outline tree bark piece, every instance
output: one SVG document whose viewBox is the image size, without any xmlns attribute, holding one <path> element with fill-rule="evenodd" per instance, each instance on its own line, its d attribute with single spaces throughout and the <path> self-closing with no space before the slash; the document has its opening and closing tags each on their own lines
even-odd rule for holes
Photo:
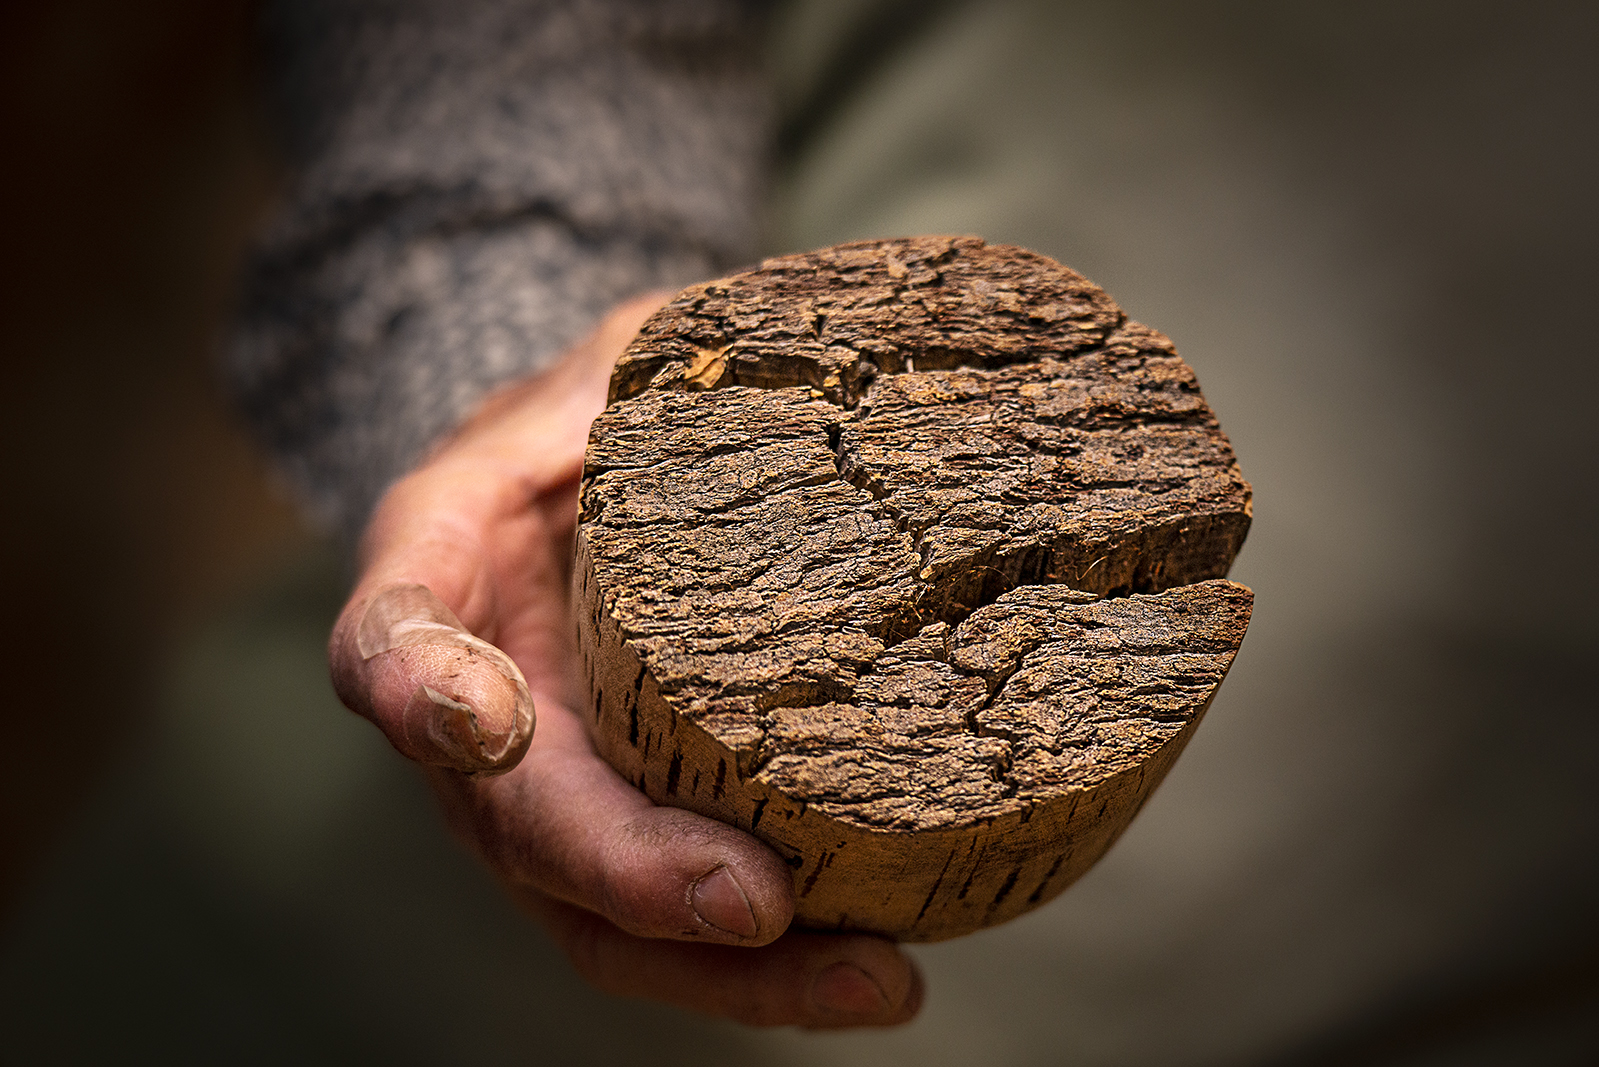
<svg viewBox="0 0 1599 1067">
<path fill-rule="evenodd" d="M 580 645 L 592 687 L 593 734 L 604 758 L 656 801 L 689 808 L 749 830 L 787 858 L 794 870 L 798 921 L 806 926 L 874 931 L 905 940 L 942 940 L 1009 919 L 1057 895 L 1111 845 L 1180 752 L 1223 678 L 1247 627 L 1252 594 L 1223 579 L 1250 525 L 1250 491 L 1193 375 L 1163 335 L 1132 322 L 1091 282 L 1042 256 L 969 238 L 923 238 L 847 245 L 768 261 L 754 271 L 687 289 L 648 322 L 613 373 L 610 405 L 593 426 L 585 468 L 575 581 Z"/>
</svg>

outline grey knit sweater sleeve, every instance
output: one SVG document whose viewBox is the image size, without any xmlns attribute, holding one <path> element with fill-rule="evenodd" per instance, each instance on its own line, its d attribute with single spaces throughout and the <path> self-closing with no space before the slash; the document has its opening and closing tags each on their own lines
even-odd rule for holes
<svg viewBox="0 0 1599 1067">
<path fill-rule="evenodd" d="M 244 412 L 316 517 L 350 535 L 358 532 L 380 494 L 499 382 L 544 368 L 618 300 L 654 286 L 677 287 L 745 262 L 752 254 L 769 116 L 756 62 L 756 7 L 731 0 L 278 0 L 264 15 L 271 83 L 295 177 L 286 202 L 247 268 L 239 326 L 226 363 L 227 378 Z"/>
</svg>

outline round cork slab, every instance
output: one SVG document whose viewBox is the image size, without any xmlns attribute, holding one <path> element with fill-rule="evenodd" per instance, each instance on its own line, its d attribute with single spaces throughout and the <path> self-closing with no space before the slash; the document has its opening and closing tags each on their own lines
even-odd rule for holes
<svg viewBox="0 0 1599 1067">
<path fill-rule="evenodd" d="M 1162 334 L 1127 320 L 1107 294 L 1068 268 L 1019 248 L 941 237 L 852 244 L 766 261 L 756 270 L 686 289 L 647 323 L 615 369 L 609 406 L 592 427 L 584 475 L 575 578 L 579 641 L 592 690 L 592 733 L 605 759 L 656 802 L 688 808 L 751 831 L 791 864 L 800 926 L 870 931 L 905 940 L 945 939 L 1010 919 L 1055 896 L 1105 852 L 1173 763 L 1227 672 L 1249 621 L 1252 593 L 1224 578 L 1251 522 L 1250 489 L 1190 369 Z"/>
</svg>

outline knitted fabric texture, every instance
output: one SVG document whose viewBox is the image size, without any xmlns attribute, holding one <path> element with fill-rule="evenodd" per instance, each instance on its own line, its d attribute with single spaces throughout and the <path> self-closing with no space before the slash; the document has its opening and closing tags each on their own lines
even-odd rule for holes
<svg viewBox="0 0 1599 1067">
<path fill-rule="evenodd" d="M 319 1 L 275 4 L 264 15 L 270 84 L 295 182 L 246 269 L 238 328 L 225 364 L 228 383 L 243 411 L 314 518 L 354 539 L 383 491 L 499 383 L 545 368 L 616 302 L 651 287 L 675 288 L 743 264 L 753 255 L 768 140 L 769 106 L 756 62 L 758 9 L 724 0 L 577 0 L 567 3 L 478 0 Z"/>
</svg>

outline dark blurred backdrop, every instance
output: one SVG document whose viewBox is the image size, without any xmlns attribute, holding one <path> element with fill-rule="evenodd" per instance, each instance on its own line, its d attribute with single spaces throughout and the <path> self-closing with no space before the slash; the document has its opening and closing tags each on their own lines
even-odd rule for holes
<svg viewBox="0 0 1599 1067">
<path fill-rule="evenodd" d="M 563 1055 L 603 1062 L 645 1051 L 660 1063 L 715 1053 L 786 1062 L 1224 1063 L 1592 1062 L 1599 1054 L 1599 719 L 1588 677 L 1595 641 L 1595 283 L 1599 6 L 1584 3 L 904 2 L 805 0 L 778 6 L 771 46 L 783 126 L 769 243 L 775 251 L 900 232 L 974 232 L 1052 253 L 1106 286 L 1132 314 L 1168 332 L 1195 367 L 1257 490 L 1257 524 L 1236 572 L 1261 598 L 1245 653 L 1185 760 L 1111 858 L 1049 910 L 998 932 L 925 951 L 933 991 L 924 1020 L 897 1036 L 751 1035 L 579 995 L 538 935 L 471 927 L 472 960 L 452 963 L 447 922 L 411 956 L 383 939 L 455 892 L 489 910 L 494 896 L 464 861 L 446 890 L 371 906 L 370 895 L 452 855 L 419 793 L 357 723 L 336 720 L 316 663 L 316 628 L 337 602 L 337 562 L 299 523 L 230 417 L 212 378 L 236 262 L 281 181 L 254 88 L 250 5 L 237 0 L 68 1 L 6 8 L 2 52 L 4 259 L 6 655 L 14 686 L 0 758 L 0 978 L 11 1006 L 53 1033 L 102 993 L 121 1038 L 183 1058 L 197 1047 L 136 1016 L 138 975 L 185 996 L 222 974 L 249 974 L 194 1034 L 317 1059 L 518 1060 L 518 1025 L 433 1044 L 385 991 L 343 1000 L 362 979 L 313 978 L 328 944 L 406 976 L 492 974 L 535 1028 L 557 1002 L 611 1020 L 604 1040 L 558 1039 Z M 426 831 L 422 846 L 383 826 L 347 796 L 306 784 L 302 808 L 264 811 L 317 773 L 356 780 L 325 755 L 345 744 Z M 260 734 L 203 679 L 246 677 L 261 707 L 284 717 L 321 756 Z M 284 632 L 292 615 L 300 642 L 272 661 L 226 650 Z M 229 753 L 283 745 L 255 787 Z M 305 844 L 314 827 L 345 843 L 338 874 Z M 120 949 L 114 936 L 157 912 L 149 944 Z M 97 1044 L 64 1042 L 66 1060 L 95 1060 Z"/>
<path fill-rule="evenodd" d="M 162 0 L 136 5 L 97 0 L 43 5 L 7 3 L 0 43 L 0 111 L 5 147 L 0 206 L 6 225 L 0 324 L 8 403 L 3 423 L 4 545 L 8 590 L 7 663 L 27 691 L 10 714 L 0 782 L 0 900 L 9 903 L 49 840 L 73 814 L 148 711 L 152 660 L 179 620 L 239 580 L 294 534 L 293 511 L 266 489 L 261 468 L 221 403 L 211 365 L 231 294 L 233 271 L 249 233 L 267 208 L 276 177 L 253 90 L 249 38 L 251 5 L 241 0 Z"/>
</svg>

